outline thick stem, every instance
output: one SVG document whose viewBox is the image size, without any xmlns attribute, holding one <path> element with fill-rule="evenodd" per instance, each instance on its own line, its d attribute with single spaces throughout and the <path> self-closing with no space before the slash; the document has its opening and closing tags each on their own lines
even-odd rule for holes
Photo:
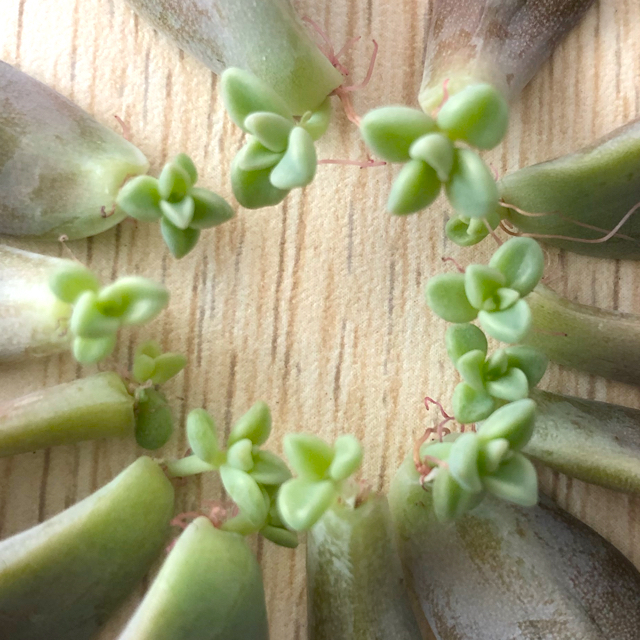
<svg viewBox="0 0 640 640">
<path fill-rule="evenodd" d="M 161 569 L 140 606 L 118 640 L 218 640 L 268 640 L 267 614 L 262 579 L 258 563 L 242 537 L 237 534 L 221 531 L 215 528 L 207 518 L 202 517 L 195 520 L 181 535 Z"/>
<path fill-rule="evenodd" d="M 113 372 L 105 372 L 67 383 L 40 390 L 0 406 L 0 457 L 92 439 L 133 436 L 134 428 L 134 400 L 119 375 Z"/>
<path fill-rule="evenodd" d="M 47 355 L 60 352 L 69 348 L 71 337 L 67 330 L 68 321 L 71 315 L 71 306 L 61 302 L 54 296 L 49 287 L 49 279 L 54 272 L 66 265 L 68 261 L 12 248 L 4 245 L 0 245 L 0 335 L 0 361 Z"/>
<path fill-rule="evenodd" d="M 140 458 L 102 489 L 65 511 L 37 526 L 0 543 L 0 627 L 2 637 L 13 640 L 33 640 L 40 637 L 49 640 L 88 640 L 96 635 L 112 612 L 142 578 L 166 542 L 174 499 L 173 488 L 157 464 L 147 458 Z"/>
<path fill-rule="evenodd" d="M 532 311 L 534 328 L 527 337 L 526 342 L 539 349 L 558 364 L 610 379 L 632 384 L 640 383 L 640 316 L 602 309 L 572 302 L 558 295 L 543 285 L 539 285 L 526 299 Z"/>
<path fill-rule="evenodd" d="M 546 499 L 538 506 L 528 509 L 513 506 L 493 498 L 487 498 L 474 510 L 453 523 L 438 524 L 432 509 L 430 492 L 421 489 L 412 459 L 407 459 L 392 482 L 389 501 L 398 530 L 401 554 L 413 588 L 428 620 L 439 640 L 488 640 L 552 638 L 556 640 L 635 640 L 640 626 L 640 575 L 633 565 L 605 539 Z"/>
<path fill-rule="evenodd" d="M 621 491 L 640 493 L 640 410 L 595 401 L 560 395 L 533 389 L 530 394 L 538 406 L 533 436 L 522 451 L 529 456 L 556 470 L 581 480 Z"/>
<path fill-rule="evenodd" d="M 424 74 L 418 100 L 425 112 L 430 113 L 440 105 L 444 96 L 443 85 L 448 78 L 447 90 L 451 95 L 470 84 L 486 82 L 496 87 L 511 102 L 531 79 L 559 42 L 577 23 L 594 0 L 447 0 L 433 0 L 429 5 Z"/>
<path fill-rule="evenodd" d="M 541 236 L 541 241 L 581 254 L 620 259 L 640 259 L 640 213 L 635 212 L 625 222 L 617 234 L 603 242 L 592 242 L 607 235 L 640 200 L 640 118 L 615 130 L 592 145 L 568 155 L 518 170 L 503 177 L 498 184 L 503 201 L 525 212 L 544 215 L 525 215 L 507 207 L 502 208 L 502 215 L 522 232 Z M 570 238 L 583 239 L 591 242 L 574 241 Z"/>
<path fill-rule="evenodd" d="M 418 640 L 422 637 L 412 611 L 407 593 L 403 586 L 403 576 L 392 529 L 387 501 L 383 496 L 372 496 L 356 508 L 343 504 L 337 504 L 326 512 L 319 522 L 312 528 L 307 538 L 308 639 L 313 640 L 374 640 L 378 638 L 392 638 L 396 640 Z"/>
<path fill-rule="evenodd" d="M 293 10 L 289 0 L 180 0 L 128 0 L 129 4 L 148 19 L 157 29 L 171 38 L 183 49 L 196 57 L 217 74 L 230 67 L 237 67 L 250 71 L 273 88 L 285 101 L 296 116 L 317 109 L 329 94 L 343 82 L 343 76 L 335 69 L 313 41 Z"/>
<path fill-rule="evenodd" d="M 0 233 L 56 240 L 63 234 L 72 239 L 95 235 L 119 223 L 126 215 L 121 209 L 114 209 L 118 191 L 127 178 L 147 172 L 149 164 L 141 151 L 110 129 L 100 124 L 76 105 L 45 85 L 0 60 L 0 94 L 3 98 L 0 113 Z M 109 212 L 114 214 L 105 216 L 101 211 Z"/>
</svg>

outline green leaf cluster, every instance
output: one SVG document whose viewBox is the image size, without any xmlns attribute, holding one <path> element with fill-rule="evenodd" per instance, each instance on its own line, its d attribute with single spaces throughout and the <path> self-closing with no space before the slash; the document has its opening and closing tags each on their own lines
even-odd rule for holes
<svg viewBox="0 0 640 640">
<path fill-rule="evenodd" d="M 252 209 L 274 205 L 282 201 L 292 189 L 308 185 L 314 178 L 317 166 L 315 143 L 326 131 L 330 118 L 330 104 L 329 97 L 315 112 L 307 112 L 297 121 L 284 101 L 265 83 L 249 72 L 235 68 L 229 68 L 221 75 L 221 94 L 226 109 L 234 123 L 249 135 L 247 141 L 234 159 L 231 170 L 232 187 L 235 197 L 244 207 Z"/>
<path fill-rule="evenodd" d="M 179 259 L 185 256 L 195 247 L 202 229 L 212 228 L 234 217 L 234 211 L 224 198 L 207 189 L 195 187 L 198 177 L 197 169 L 190 157 L 182 153 L 166 164 L 157 179 L 150 176 L 138 176 L 128 181 L 119 192 L 116 204 L 131 217 L 146 222 L 160 222 L 162 236 L 173 256 Z"/>
<path fill-rule="evenodd" d="M 522 341 L 531 328 L 532 318 L 529 306 L 524 298 L 539 283 L 544 267 L 544 256 L 538 243 L 530 238 L 512 238 L 501 246 L 493 255 L 488 265 L 471 265 L 462 273 L 440 274 L 430 279 L 426 288 L 427 303 L 436 314 L 449 322 L 466 323 L 477 319 L 485 332 L 495 339 L 511 344 Z"/>
<path fill-rule="evenodd" d="M 447 226 L 447 233 L 452 241 L 467 246 L 477 243 L 488 234 L 487 223 L 494 229 L 499 223 L 499 197 L 496 182 L 489 168 L 477 153 L 465 145 L 481 149 L 492 149 L 502 140 L 508 126 L 508 105 L 500 93 L 491 85 L 482 83 L 468 86 L 448 99 L 434 117 L 412 108 L 401 106 L 382 107 L 369 112 L 362 120 L 360 128 L 362 137 L 375 154 L 387 161 L 404 164 L 393 185 L 387 203 L 388 211 L 398 215 L 414 213 L 428 207 L 438 196 L 443 185 L 447 197 L 457 215 Z"/>
<path fill-rule="evenodd" d="M 117 333 L 121 326 L 141 325 L 155 318 L 168 303 L 169 293 L 164 286 L 142 277 L 134 276 L 124 277 L 111 284 L 101 288 L 97 277 L 87 268 L 79 264 L 70 263 L 52 274 L 49 283 L 50 289 L 59 300 L 74 306 L 69 323 L 69 330 L 73 336 L 73 353 L 77 361 L 83 364 L 97 363 L 110 355 L 115 347 Z"/>
<path fill-rule="evenodd" d="M 285 455 L 298 477 L 289 480 L 282 485 L 277 497 L 277 505 L 282 520 L 287 527 L 295 531 L 307 531 L 316 523 L 339 496 L 344 482 L 360 467 L 362 460 L 362 445 L 353 435 L 345 435 L 338 437 L 332 446 L 317 436 L 306 434 L 290 434 L 285 437 L 284 444 Z"/>
<path fill-rule="evenodd" d="M 505 405 L 497 410 L 479 426 L 478 431 L 456 434 L 448 441 L 423 445 L 420 452 L 434 468 L 427 478 L 432 490 L 434 511 L 439 521 L 452 520 L 475 507 L 488 494 L 524 506 L 532 506 L 537 503 L 538 495 L 537 475 L 534 465 L 520 452 L 532 436 L 536 408 L 533 399 L 523 399 Z"/>
</svg>

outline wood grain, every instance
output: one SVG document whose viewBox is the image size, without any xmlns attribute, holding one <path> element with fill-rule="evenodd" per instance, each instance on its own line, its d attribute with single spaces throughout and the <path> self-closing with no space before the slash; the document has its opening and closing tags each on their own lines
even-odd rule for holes
<svg viewBox="0 0 640 640">
<path fill-rule="evenodd" d="M 171 306 L 153 325 L 121 335 L 113 363 L 128 368 L 136 340 L 156 336 L 166 349 L 183 351 L 190 358 L 187 370 L 167 387 L 179 421 L 191 407 L 206 406 L 224 430 L 259 397 L 273 408 L 277 450 L 284 432 L 303 429 L 331 438 L 348 430 L 362 438 L 367 452 L 363 476 L 377 490 L 384 489 L 413 440 L 432 419 L 421 402 L 426 394 L 448 401 L 456 380 L 442 345 L 445 325 L 426 309 L 421 292 L 428 276 L 443 269 L 441 256 L 450 255 L 465 263 L 483 259 L 493 248 L 489 242 L 467 251 L 448 244 L 442 232 L 448 209 L 442 200 L 422 215 L 399 220 L 384 213 L 384 203 L 396 168 L 360 169 L 326 165 L 309 188 L 291 194 L 283 205 L 259 211 L 240 210 L 236 220 L 204 234 L 196 251 L 178 263 L 170 258 L 154 225 L 126 223 L 98 237 L 72 243 L 72 252 L 106 279 L 130 272 L 162 279 L 172 292 Z M 216 90 L 216 77 L 137 18 L 122 0 L 1 0 L 0 57 L 57 89 L 115 130 L 117 114 L 130 126 L 132 139 L 148 156 L 155 171 L 174 153 L 187 150 L 200 168 L 202 184 L 231 198 L 228 167 L 241 142 L 241 134 L 224 115 Z M 576 149 L 640 114 L 640 10 L 636 0 L 608 0 L 593 8 L 578 29 L 563 43 L 514 107 L 510 130 L 505 142 L 488 156 L 500 173 Z M 338 46 L 355 33 L 364 36 L 347 57 L 355 80 L 365 75 L 373 36 L 380 43 L 380 56 L 371 84 L 354 98 L 359 113 L 389 102 L 415 105 L 422 70 L 425 0 L 301 0 L 298 9 L 321 23 Z M 0 536 L 5 537 L 39 522 L 81 499 L 114 476 L 139 453 L 132 441 L 86 443 L 0 460 Z M 548 249 L 549 285 L 577 301 L 640 314 L 640 265 L 628 262 L 603 262 Z M 543 472 L 545 485 L 560 502 L 612 541 L 640 568 L 640 500 Z M 282 640 L 305 637 L 304 549 L 293 552 L 260 542 L 255 545 L 264 571 L 273 639 Z M 0 401 L 87 373 L 66 355 L 0 368 Z M 639 407 L 640 390 L 552 367 L 541 385 L 545 389 Z M 321 158 L 363 158 L 365 153 L 356 131 L 340 111 L 318 149 Z M 209 477 L 191 480 L 179 489 L 179 510 L 189 510 L 220 496 L 220 486 Z M 113 639 L 143 592 L 144 584 L 100 636 L 102 640 Z M 62 256 L 61 246 L 12 241 L 13 245 Z M 187 445 L 180 429 L 165 454 L 182 454 Z"/>
</svg>

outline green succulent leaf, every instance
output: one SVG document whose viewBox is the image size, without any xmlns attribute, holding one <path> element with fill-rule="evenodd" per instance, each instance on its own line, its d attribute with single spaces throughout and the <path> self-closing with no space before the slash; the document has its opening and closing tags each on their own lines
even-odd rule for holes
<svg viewBox="0 0 640 640">
<path fill-rule="evenodd" d="M 242 171 L 247 172 L 258 171 L 274 167 L 282 158 L 285 153 L 276 153 L 269 150 L 257 140 L 250 135 L 248 140 L 236 156 L 236 161 L 237 165 Z"/>
<path fill-rule="evenodd" d="M 49 281 L 49 286 L 53 294 L 60 300 L 68 304 L 74 304 L 83 293 L 88 291 L 93 292 L 98 292 L 100 284 L 94 273 L 82 265 L 72 263 L 54 272 Z"/>
<path fill-rule="evenodd" d="M 322 516 L 335 500 L 337 496 L 337 491 L 333 482 L 329 480 L 317 481 L 301 478 L 296 478 L 287 481 L 281 487 L 277 496 L 277 502 L 279 513 L 284 524 L 293 531 L 305 531 L 310 529 Z"/>
<path fill-rule="evenodd" d="M 144 222 L 155 222 L 159 220 L 162 214 L 160 208 L 160 203 L 161 197 L 159 191 L 158 180 L 150 176 L 143 175 L 135 177 L 126 182 L 120 190 L 116 199 L 116 204 L 129 216 Z"/>
<path fill-rule="evenodd" d="M 483 83 L 470 85 L 448 98 L 439 111 L 437 117 L 437 125 L 452 138 L 462 140 L 475 147 L 482 149 L 490 149 L 496 146 L 503 138 L 507 130 L 509 117 L 509 110 L 507 102 L 499 91 L 491 85 Z"/>
<path fill-rule="evenodd" d="M 155 367 L 155 359 L 143 353 L 140 353 L 135 356 L 132 369 L 132 375 L 135 381 L 141 384 L 150 379 L 153 374 Z"/>
<path fill-rule="evenodd" d="M 444 522 L 454 520 L 468 510 L 472 502 L 473 494 L 466 491 L 463 488 L 454 478 L 449 470 L 445 468 L 440 468 L 433 482 L 433 506 L 436 517 L 440 522 Z"/>
<path fill-rule="evenodd" d="M 234 196 L 241 205 L 249 209 L 255 209 L 275 205 L 283 200 L 290 191 L 276 188 L 270 181 L 271 167 L 260 170 L 245 171 L 240 166 L 241 154 L 237 154 L 231 166 L 231 180 Z"/>
<path fill-rule="evenodd" d="M 211 415 L 202 408 L 192 410 L 188 415 L 186 423 L 186 432 L 189 445 L 194 454 L 203 461 L 215 466 L 217 456 L 219 449 L 216 425 Z"/>
<path fill-rule="evenodd" d="M 147 356 L 155 361 L 156 358 L 162 354 L 162 350 L 160 344 L 155 340 L 148 340 L 140 343 L 136 349 L 134 356 L 134 360 L 141 355 Z M 146 379 L 142 381 L 143 383 Z"/>
<path fill-rule="evenodd" d="M 469 352 L 478 350 L 482 352 L 484 357 L 486 357 L 488 347 L 487 340 L 483 332 L 477 326 L 467 323 L 455 324 L 449 327 L 445 335 L 445 345 L 449 356 L 455 366 L 460 357 Z"/>
<path fill-rule="evenodd" d="M 118 318 L 123 325 L 139 325 L 147 322 L 156 317 L 169 301 L 169 293 L 163 285 L 139 276 L 128 276 L 120 279 L 102 289 L 98 295 L 98 307 L 101 313 Z"/>
<path fill-rule="evenodd" d="M 246 131 L 245 120 L 251 114 L 257 112 L 270 112 L 281 116 L 293 122 L 293 116 L 287 105 L 270 86 L 248 71 L 236 68 L 227 68 L 220 77 L 220 92 L 226 110 L 234 123 L 239 127 Z"/>
<path fill-rule="evenodd" d="M 184 355 L 179 353 L 169 352 L 158 356 L 154 362 L 154 369 L 153 374 L 150 379 L 156 385 L 160 385 L 164 384 L 185 368 L 187 361 Z"/>
<path fill-rule="evenodd" d="M 219 195 L 209 190 L 202 188 L 193 188 L 191 194 L 194 204 L 194 211 L 189 228 L 200 230 L 210 228 L 221 224 L 233 218 L 235 214 L 233 209 L 226 200 Z"/>
<path fill-rule="evenodd" d="M 548 365 L 548 360 L 547 356 L 536 348 L 524 345 L 507 346 L 504 350 L 508 363 L 508 367 L 516 367 L 522 371 L 527 377 L 529 388 L 535 387 L 543 377 Z"/>
<path fill-rule="evenodd" d="M 271 432 L 272 424 L 271 412 L 267 404 L 262 401 L 258 401 L 237 421 L 231 430 L 227 443 L 229 447 L 243 439 L 247 439 L 251 441 L 253 445 L 260 446 L 266 442 Z"/>
<path fill-rule="evenodd" d="M 397 215 L 405 215 L 417 212 L 429 206 L 437 197 L 440 191 L 441 183 L 434 169 L 422 160 L 410 160 L 400 171 L 394 181 L 387 202 L 388 211 Z"/>
<path fill-rule="evenodd" d="M 313 480 L 320 480 L 326 478 L 334 456 L 333 448 L 320 438 L 316 436 L 307 434 L 287 434 L 284 439 L 284 452 L 291 466 L 297 474 L 304 479 Z"/>
<path fill-rule="evenodd" d="M 409 154 L 412 159 L 424 161 L 436 172 L 438 179 L 442 182 L 448 182 L 453 167 L 454 159 L 454 146 L 450 139 L 446 136 L 438 132 L 425 134 L 410 145 Z"/>
<path fill-rule="evenodd" d="M 483 483 L 486 490 L 501 499 L 526 507 L 534 506 L 538 500 L 538 486 L 537 475 L 534 465 L 521 453 L 516 453 L 500 465 L 498 469 L 492 474 L 483 478 Z"/>
<path fill-rule="evenodd" d="M 195 204 L 192 196 L 187 196 L 176 202 L 170 202 L 165 200 L 161 200 L 160 207 L 163 215 L 176 227 L 181 230 L 186 230 L 190 225 L 194 215 L 195 209 Z"/>
<path fill-rule="evenodd" d="M 435 121 L 422 111 L 402 106 L 391 106 L 375 109 L 367 113 L 363 118 L 360 125 L 360 132 L 365 142 L 374 154 L 389 162 L 408 162 L 411 158 L 409 150 L 413 142 L 436 129 Z"/>
<path fill-rule="evenodd" d="M 280 485 L 291 478 L 291 473 L 285 462 L 278 456 L 272 452 L 260 450 L 254 454 L 254 465 L 249 474 L 261 485 L 274 486 Z"/>
<path fill-rule="evenodd" d="M 172 162 L 168 162 L 163 168 L 158 179 L 158 189 L 162 200 L 173 202 L 177 202 L 185 197 L 188 193 L 192 185 L 189 173 L 178 164 Z"/>
<path fill-rule="evenodd" d="M 331 479 L 338 482 L 346 479 L 356 472 L 362 462 L 363 453 L 362 446 L 356 437 L 349 434 L 338 436 L 334 443 L 334 456 L 328 470 L 328 474 Z"/>
<path fill-rule="evenodd" d="M 197 182 L 198 178 L 198 174 L 197 169 L 192 159 L 188 155 L 184 153 L 179 153 L 171 162 L 172 164 L 181 168 L 187 175 L 189 179 L 190 184 L 193 185 Z"/>
<path fill-rule="evenodd" d="M 539 244 L 531 238 L 521 237 L 511 239 L 504 243 L 493 255 L 489 264 L 503 273 L 508 287 L 517 291 L 523 297 L 530 293 L 539 282 L 543 274 L 544 268 L 544 255 Z"/>
<path fill-rule="evenodd" d="M 169 405 L 165 397 L 161 392 L 154 389 L 145 389 L 144 398 L 138 398 L 135 411 L 136 422 L 135 427 L 135 437 L 138 445 L 146 449 L 153 450 L 158 449 L 168 442 L 173 432 L 173 419 Z"/>
<path fill-rule="evenodd" d="M 459 215 L 469 218 L 486 218 L 497 211 L 499 200 L 498 189 L 494 178 L 490 170 L 481 158 L 474 152 L 468 149 L 456 149 L 454 164 L 449 180 L 444 187 L 451 206 Z"/>
<path fill-rule="evenodd" d="M 448 459 L 448 463 L 449 471 L 454 479 L 460 484 L 463 489 L 471 493 L 478 493 L 482 491 L 482 484 L 478 467 L 478 463 L 480 448 L 479 441 L 475 433 L 468 432 L 460 435 L 453 443 Z"/>
<path fill-rule="evenodd" d="M 445 233 L 450 240 L 456 244 L 463 247 L 475 245 L 484 239 L 489 233 L 487 223 L 493 231 L 500 225 L 500 216 L 497 211 L 493 211 L 485 218 L 470 218 L 458 215 L 449 219 L 445 227 Z"/>
<path fill-rule="evenodd" d="M 497 306 L 495 300 L 498 290 L 504 286 L 505 282 L 504 277 L 501 272 L 489 266 L 473 264 L 467 267 L 465 273 L 465 293 L 470 304 L 476 309 L 484 309 L 492 311 Z"/>
<path fill-rule="evenodd" d="M 302 118 L 299 124 L 301 126 L 308 131 L 312 138 L 316 141 L 322 137 L 326 132 L 330 123 L 331 115 L 331 101 L 328 96 L 319 108 L 312 112 L 307 112 Z"/>
<path fill-rule="evenodd" d="M 91 338 L 75 337 L 72 346 L 73 355 L 78 362 L 85 365 L 97 363 L 111 355 L 115 347 L 116 341 L 116 335 L 112 334 L 99 338 Z"/>
<path fill-rule="evenodd" d="M 483 330 L 490 336 L 497 340 L 511 344 L 520 342 L 526 337 L 532 326 L 532 315 L 528 303 L 521 298 L 517 303 L 505 310 L 491 312 L 482 310 L 478 314 L 478 319 Z"/>
<path fill-rule="evenodd" d="M 458 358 L 455 366 L 465 383 L 477 391 L 485 390 L 484 369 L 486 352 L 479 350 L 473 350 L 467 352 Z"/>
<path fill-rule="evenodd" d="M 504 310 L 509 308 L 515 304 L 520 298 L 519 292 L 513 289 L 505 287 L 498 289 L 495 296 L 496 310 Z"/>
<path fill-rule="evenodd" d="M 475 319 L 479 313 L 470 303 L 465 292 L 465 275 L 460 273 L 437 274 L 428 281 L 426 289 L 426 300 L 429 307 L 439 316 L 446 321 L 456 323 L 466 323 Z"/>
<path fill-rule="evenodd" d="M 292 121 L 275 113 L 265 112 L 255 112 L 246 117 L 244 124 L 246 130 L 251 134 L 266 148 L 272 152 L 280 153 L 286 150 L 290 133 L 294 126 Z"/>
<path fill-rule="evenodd" d="M 260 533 L 263 537 L 280 546 L 293 549 L 297 547 L 299 543 L 297 534 L 296 533 L 283 528 L 270 525 L 265 525 L 260 531 Z"/>
<path fill-rule="evenodd" d="M 463 382 L 456 386 L 452 398 L 452 404 L 454 415 L 457 421 L 463 424 L 468 424 L 483 420 L 491 415 L 495 407 L 495 401 L 487 391 L 483 390 L 477 390 L 467 384 L 467 383 Z"/>
<path fill-rule="evenodd" d="M 108 317 L 102 314 L 98 307 L 98 297 L 94 291 L 86 291 L 79 296 L 74 305 L 69 325 L 72 334 L 83 338 L 102 338 L 114 335 L 117 331 L 120 323 L 117 318 Z"/>
<path fill-rule="evenodd" d="M 453 442 L 447 441 L 440 442 L 436 441 L 437 442 L 429 442 L 425 443 L 421 446 L 420 453 L 421 457 L 428 456 L 444 461 L 448 460 L 453 444 Z"/>
<path fill-rule="evenodd" d="M 191 228 L 180 229 L 171 223 L 166 217 L 162 217 L 160 224 L 162 237 L 174 258 L 180 259 L 188 254 L 196 245 L 200 235 L 200 230 Z"/>
<path fill-rule="evenodd" d="M 488 379 L 495 379 L 504 375 L 505 375 L 509 366 L 509 361 L 505 349 L 498 349 L 489 356 L 486 363 L 485 370 Z"/>
<path fill-rule="evenodd" d="M 525 446 L 532 434 L 534 429 L 536 406 L 533 400 L 527 398 L 510 403 L 499 408 L 488 417 L 480 426 L 477 433 L 482 442 L 487 442 L 496 439 L 504 439 L 508 441 L 512 449 L 518 450 Z"/>
<path fill-rule="evenodd" d="M 302 127 L 296 126 L 291 130 L 286 151 L 281 159 L 271 172 L 270 177 L 271 184 L 278 189 L 289 190 L 298 187 L 303 187 L 311 183 L 315 175 L 317 167 L 317 159 L 314 141 L 310 134 Z"/>
<path fill-rule="evenodd" d="M 486 389 L 490 395 L 496 398 L 510 402 L 526 398 L 529 393 L 529 387 L 527 378 L 523 372 L 517 368 L 510 368 L 504 375 L 494 380 L 486 382 Z"/>
<path fill-rule="evenodd" d="M 505 459 L 509 453 L 510 449 L 509 441 L 503 438 L 498 438 L 487 441 L 481 441 L 480 451 L 478 461 L 479 470 L 482 475 L 490 474 L 496 471 L 500 465 Z"/>
<path fill-rule="evenodd" d="M 253 444 L 249 439 L 245 438 L 236 442 L 228 448 L 227 455 L 227 464 L 230 466 L 245 472 L 250 472 L 253 468 L 254 464 L 253 457 Z"/>
<path fill-rule="evenodd" d="M 266 522 L 268 511 L 268 507 L 265 501 L 263 494 L 257 482 L 246 472 L 224 464 L 220 469 L 220 474 L 222 482 L 227 493 L 236 504 L 240 510 L 240 514 L 257 530 L 263 527 Z"/>
</svg>

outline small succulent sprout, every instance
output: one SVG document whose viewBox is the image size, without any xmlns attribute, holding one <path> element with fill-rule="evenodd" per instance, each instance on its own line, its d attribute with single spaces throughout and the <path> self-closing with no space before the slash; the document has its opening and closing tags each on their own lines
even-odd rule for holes
<svg viewBox="0 0 640 640">
<path fill-rule="evenodd" d="M 160 222 L 162 236 L 171 252 L 178 259 L 190 252 L 197 243 L 201 230 L 221 224 L 234 216 L 234 211 L 222 197 L 212 191 L 194 186 L 198 178 L 196 167 L 190 157 L 182 153 L 166 164 L 157 179 L 147 176 L 139 176 L 127 182 L 118 193 L 117 205 L 130 216 L 145 222 Z"/>
<path fill-rule="evenodd" d="M 455 366 L 463 380 L 455 389 L 452 400 L 453 413 L 457 421 L 464 424 L 473 423 L 487 418 L 501 402 L 512 402 L 528 397 L 530 390 L 537 385 L 546 370 L 548 360 L 543 353 L 532 347 L 519 345 L 497 350 L 487 359 L 487 341 L 481 330 L 471 324 L 458 324 L 449 328 L 446 335 L 447 350 Z"/>
<path fill-rule="evenodd" d="M 483 149 L 492 149 L 502 140 L 507 131 L 509 118 L 509 109 L 508 104 L 500 92 L 490 84 L 483 83 L 469 85 L 447 99 L 438 112 L 436 120 L 439 128 L 455 140 L 461 140 L 476 148 Z"/>
<path fill-rule="evenodd" d="M 123 326 L 141 325 L 155 318 L 169 301 L 169 294 L 165 287 L 150 280 L 135 276 L 123 278 L 99 290 L 99 282 L 92 272 L 81 265 L 69 264 L 54 272 L 49 280 L 49 286 L 54 295 L 62 301 L 74 305 L 68 328 L 73 336 L 72 350 L 75 358 L 82 364 L 91 364 L 99 362 L 110 355 L 115 347 L 117 330 Z"/>
<path fill-rule="evenodd" d="M 157 342 L 152 340 L 140 344 L 136 350 L 133 361 L 132 376 L 137 383 L 142 384 L 150 382 L 155 385 L 161 385 L 165 383 L 183 370 L 186 365 L 186 357 L 182 354 L 174 352 L 162 353 L 160 346 Z"/>
<path fill-rule="evenodd" d="M 485 218 L 467 217 L 459 215 L 455 215 L 446 222 L 445 231 L 447 238 L 459 246 L 467 247 L 472 246 L 482 241 L 489 233 L 488 224 L 492 231 L 499 226 L 501 219 L 498 211 L 493 211 Z"/>
<path fill-rule="evenodd" d="M 277 504 L 280 517 L 285 526 L 294 531 L 304 531 L 311 528 L 340 495 L 343 484 L 360 466 L 362 461 L 362 448 L 358 440 L 350 435 L 341 436 L 335 442 L 333 447 L 317 436 L 306 434 L 289 434 L 284 441 L 285 455 L 298 477 L 288 480 L 281 486 L 277 496 Z"/>
<path fill-rule="evenodd" d="M 523 506 L 534 506 L 538 500 L 537 475 L 532 463 L 520 451 L 532 436 L 535 418 L 535 403 L 528 398 L 507 404 L 496 410 L 479 428 L 477 432 L 468 432 L 451 436 L 449 442 L 426 444 L 421 448 L 421 455 L 432 461 L 436 460 L 435 467 L 428 481 L 432 484 L 434 507 L 437 518 L 442 521 L 453 520 L 476 506 L 487 493 Z"/>
<path fill-rule="evenodd" d="M 249 135 L 247 142 L 234 159 L 231 170 L 232 186 L 236 199 L 244 206 L 251 209 L 274 205 L 283 200 L 291 189 L 307 186 L 314 178 L 318 163 L 314 142 L 326 131 L 330 117 L 330 106 L 328 98 L 315 112 L 307 112 L 297 121 L 284 103 L 271 87 L 246 71 L 230 67 L 222 75 L 221 93 L 225 107 L 234 122 Z"/>
<path fill-rule="evenodd" d="M 463 273 L 453 273 L 437 275 L 429 280 L 426 290 L 427 303 L 436 314 L 449 322 L 460 323 L 470 322 L 477 318 L 486 333 L 498 340 L 508 343 L 522 342 L 532 326 L 532 318 L 528 303 L 524 299 L 533 289 L 541 278 L 544 266 L 544 257 L 538 244 L 532 238 L 513 238 L 505 243 L 495 252 L 488 265 L 470 265 Z"/>
</svg>

